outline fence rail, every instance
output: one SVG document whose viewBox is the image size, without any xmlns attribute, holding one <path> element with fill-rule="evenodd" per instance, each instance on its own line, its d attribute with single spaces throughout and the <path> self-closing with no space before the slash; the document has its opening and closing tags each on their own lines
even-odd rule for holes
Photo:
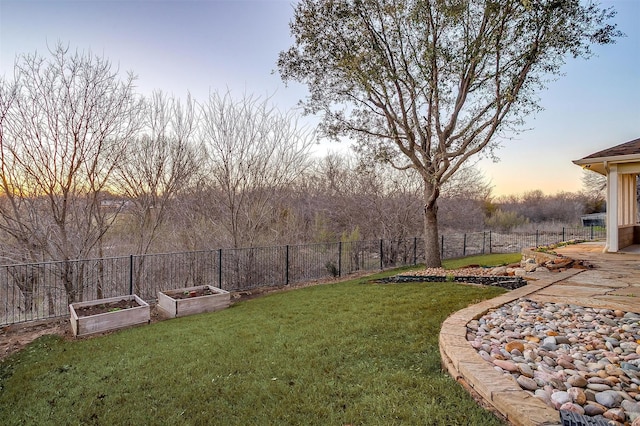
<svg viewBox="0 0 640 426">
<path fill-rule="evenodd" d="M 47 319 L 68 315 L 68 303 L 92 300 L 135 293 L 146 301 L 156 301 L 158 291 L 208 284 L 233 292 L 265 287 L 277 287 L 347 275 L 360 271 L 371 271 L 421 263 L 424 259 L 423 239 L 418 237 L 402 240 L 377 240 L 215 250 L 80 260 L 61 261 L 0 266 L 0 325 Z M 605 229 L 589 227 L 585 228 L 563 228 L 561 232 L 537 231 L 533 233 L 505 234 L 488 231 L 464 234 L 446 234 L 441 236 L 441 255 L 443 259 L 496 252 L 505 253 L 519 252 L 524 247 L 547 245 L 573 239 L 590 240 L 604 238 Z"/>
</svg>

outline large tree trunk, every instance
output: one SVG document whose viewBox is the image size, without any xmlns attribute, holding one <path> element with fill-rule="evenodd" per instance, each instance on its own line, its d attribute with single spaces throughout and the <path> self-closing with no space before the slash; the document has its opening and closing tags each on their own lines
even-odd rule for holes
<svg viewBox="0 0 640 426">
<path fill-rule="evenodd" d="M 425 185 L 424 197 L 425 201 L 424 214 L 424 233 L 425 255 L 425 266 L 428 268 L 441 266 L 440 245 L 438 230 L 437 208 L 438 189 Z"/>
</svg>

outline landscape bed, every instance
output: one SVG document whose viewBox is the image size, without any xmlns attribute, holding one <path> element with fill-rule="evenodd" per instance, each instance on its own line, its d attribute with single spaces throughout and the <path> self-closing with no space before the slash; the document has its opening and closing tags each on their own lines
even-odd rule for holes
<svg viewBox="0 0 640 426">
<path fill-rule="evenodd" d="M 402 275 L 392 276 L 379 281 L 387 283 L 406 283 L 429 282 L 451 282 L 477 284 L 500 287 L 505 289 L 512 290 L 525 286 L 527 282 L 523 277 L 513 276 L 455 276 L 451 275 L 443 276 Z"/>
<path fill-rule="evenodd" d="M 109 331 L 150 322 L 150 305 L 135 294 L 130 295 L 73 303 L 69 305 L 70 315 L 70 321 L 74 336 L 79 337 L 97 333 Z"/>
</svg>

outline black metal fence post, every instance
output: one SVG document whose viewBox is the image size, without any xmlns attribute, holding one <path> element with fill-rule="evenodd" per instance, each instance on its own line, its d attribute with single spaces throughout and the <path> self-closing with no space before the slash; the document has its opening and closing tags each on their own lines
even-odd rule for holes
<svg viewBox="0 0 640 426">
<path fill-rule="evenodd" d="M 489 234 L 489 254 L 493 253 L 492 252 L 492 232 L 490 229 Z"/>
<path fill-rule="evenodd" d="M 467 235 L 468 234 L 464 233 L 463 240 L 463 257 L 466 256 L 466 249 Z"/>
<path fill-rule="evenodd" d="M 341 276 L 342 260 L 342 242 L 341 240 L 338 244 L 338 274 L 339 278 Z"/>
<path fill-rule="evenodd" d="M 536 230 L 536 234 L 535 247 L 538 247 L 539 245 L 539 233 L 537 229 Z"/>
<path fill-rule="evenodd" d="M 562 230 L 562 241 L 563 243 L 566 239 L 565 234 L 565 227 L 563 227 Z"/>
<path fill-rule="evenodd" d="M 594 227 L 592 224 L 590 227 L 590 240 L 593 240 L 594 238 Z"/>
<path fill-rule="evenodd" d="M 218 288 L 223 289 L 222 286 L 222 249 L 219 249 L 218 252 Z"/>
<path fill-rule="evenodd" d="M 289 245 L 286 245 L 286 250 L 285 269 L 285 285 L 289 285 Z"/>
<path fill-rule="evenodd" d="M 444 259 L 444 235 L 441 235 L 441 259 Z"/>
<path fill-rule="evenodd" d="M 416 265 L 417 263 L 417 237 L 414 237 L 413 254 L 413 265 Z"/>
<path fill-rule="evenodd" d="M 380 239 L 379 244 L 379 250 L 380 264 L 380 268 L 381 270 L 384 269 L 383 252 L 383 241 L 384 240 Z"/>
<path fill-rule="evenodd" d="M 133 295 L 133 255 L 130 255 L 129 260 L 129 295 Z"/>
<path fill-rule="evenodd" d="M 485 254 L 485 249 L 486 237 L 486 233 L 487 232 L 483 231 L 483 241 L 482 250 L 482 254 Z"/>
</svg>

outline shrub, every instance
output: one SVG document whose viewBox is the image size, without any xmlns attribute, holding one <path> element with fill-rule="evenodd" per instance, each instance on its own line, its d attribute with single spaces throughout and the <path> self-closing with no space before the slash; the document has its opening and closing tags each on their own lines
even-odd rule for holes
<svg viewBox="0 0 640 426">
<path fill-rule="evenodd" d="M 507 211 L 507 212 L 497 209 L 492 215 L 485 220 L 485 225 L 491 229 L 494 229 L 504 231 L 509 231 L 514 227 L 529 223 L 528 219 L 524 217 L 519 215 L 515 212 Z"/>
</svg>

